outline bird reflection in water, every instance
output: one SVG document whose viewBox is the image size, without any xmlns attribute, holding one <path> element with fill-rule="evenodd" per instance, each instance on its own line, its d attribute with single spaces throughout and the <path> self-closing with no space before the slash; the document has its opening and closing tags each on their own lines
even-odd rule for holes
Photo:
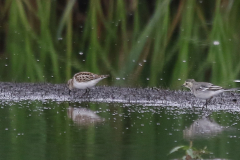
<svg viewBox="0 0 240 160">
<path fill-rule="evenodd" d="M 104 120 L 104 118 L 102 118 L 92 111 L 92 110 L 85 108 L 79 107 L 81 108 L 76 108 L 69 106 L 67 113 L 69 118 L 71 118 L 74 122 L 76 124 L 80 126 L 84 126 L 93 125 L 97 123 L 103 122 Z"/>
<path fill-rule="evenodd" d="M 193 147 L 193 143 L 194 139 L 210 138 L 216 136 L 226 130 L 228 127 L 221 126 L 212 119 L 210 118 L 209 113 L 207 116 L 203 116 L 203 117 L 193 122 L 190 126 L 190 127 L 183 130 L 183 137 L 190 142 L 189 147 L 188 145 L 184 145 L 176 146 L 170 151 L 170 155 L 171 154 L 181 149 L 185 151 L 185 155 L 183 155 L 182 159 L 203 159 L 202 156 L 213 155 L 213 153 L 207 150 L 207 146 L 206 146 L 203 148 L 202 149 Z"/>
<path fill-rule="evenodd" d="M 190 140 L 198 138 L 209 138 L 215 136 L 223 131 L 226 127 L 221 126 L 208 116 L 204 117 L 193 122 L 192 125 L 184 130 L 183 131 L 184 138 Z"/>
</svg>

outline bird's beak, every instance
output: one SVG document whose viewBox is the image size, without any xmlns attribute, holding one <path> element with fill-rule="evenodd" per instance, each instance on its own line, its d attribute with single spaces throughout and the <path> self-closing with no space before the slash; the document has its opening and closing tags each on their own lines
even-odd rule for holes
<svg viewBox="0 0 240 160">
<path fill-rule="evenodd" d="M 185 82 L 182 86 L 182 87 L 186 87 Z"/>
</svg>

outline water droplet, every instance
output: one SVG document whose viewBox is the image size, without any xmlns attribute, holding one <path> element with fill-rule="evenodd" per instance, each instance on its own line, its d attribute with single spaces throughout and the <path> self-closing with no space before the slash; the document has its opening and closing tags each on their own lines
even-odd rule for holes
<svg viewBox="0 0 240 160">
<path fill-rule="evenodd" d="M 215 45 L 219 45 L 221 43 L 218 41 L 213 41 L 214 46 Z"/>
</svg>

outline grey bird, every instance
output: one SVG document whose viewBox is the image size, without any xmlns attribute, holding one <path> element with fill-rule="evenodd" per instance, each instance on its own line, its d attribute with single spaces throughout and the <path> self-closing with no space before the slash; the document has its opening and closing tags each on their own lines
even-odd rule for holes
<svg viewBox="0 0 240 160">
<path fill-rule="evenodd" d="M 206 99 L 206 106 L 207 108 L 207 104 L 211 99 L 212 97 L 217 95 L 226 91 L 238 91 L 239 89 L 240 88 L 224 89 L 223 87 L 214 85 L 214 84 L 206 82 L 197 82 L 193 79 L 189 79 L 184 82 L 183 86 L 190 89 L 192 94 L 196 97 L 202 99 Z"/>
</svg>

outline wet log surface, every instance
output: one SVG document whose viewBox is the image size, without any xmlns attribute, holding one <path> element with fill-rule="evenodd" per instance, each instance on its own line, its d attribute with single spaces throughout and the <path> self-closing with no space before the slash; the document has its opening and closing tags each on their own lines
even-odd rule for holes
<svg viewBox="0 0 240 160">
<path fill-rule="evenodd" d="M 194 97 L 189 91 L 175 90 L 170 90 L 155 88 L 129 88 L 109 86 L 97 86 L 91 89 L 88 94 L 84 94 L 85 90 L 74 89 L 69 96 L 69 91 L 65 84 L 36 83 L 19 83 L 1 82 L 0 85 L 1 90 L 0 95 L 0 101 L 14 101 L 35 100 L 44 101 L 49 100 L 61 102 L 66 102 L 64 101 L 73 102 L 93 102 L 116 103 L 125 103 L 131 105 L 136 104 L 150 106 L 174 106 L 184 108 L 194 107 L 198 108 L 202 108 L 205 104 L 205 100 L 200 100 Z M 208 105 L 207 109 L 228 110 L 234 110 L 239 111 L 240 101 L 240 92 L 227 92 L 214 97 Z"/>
</svg>

